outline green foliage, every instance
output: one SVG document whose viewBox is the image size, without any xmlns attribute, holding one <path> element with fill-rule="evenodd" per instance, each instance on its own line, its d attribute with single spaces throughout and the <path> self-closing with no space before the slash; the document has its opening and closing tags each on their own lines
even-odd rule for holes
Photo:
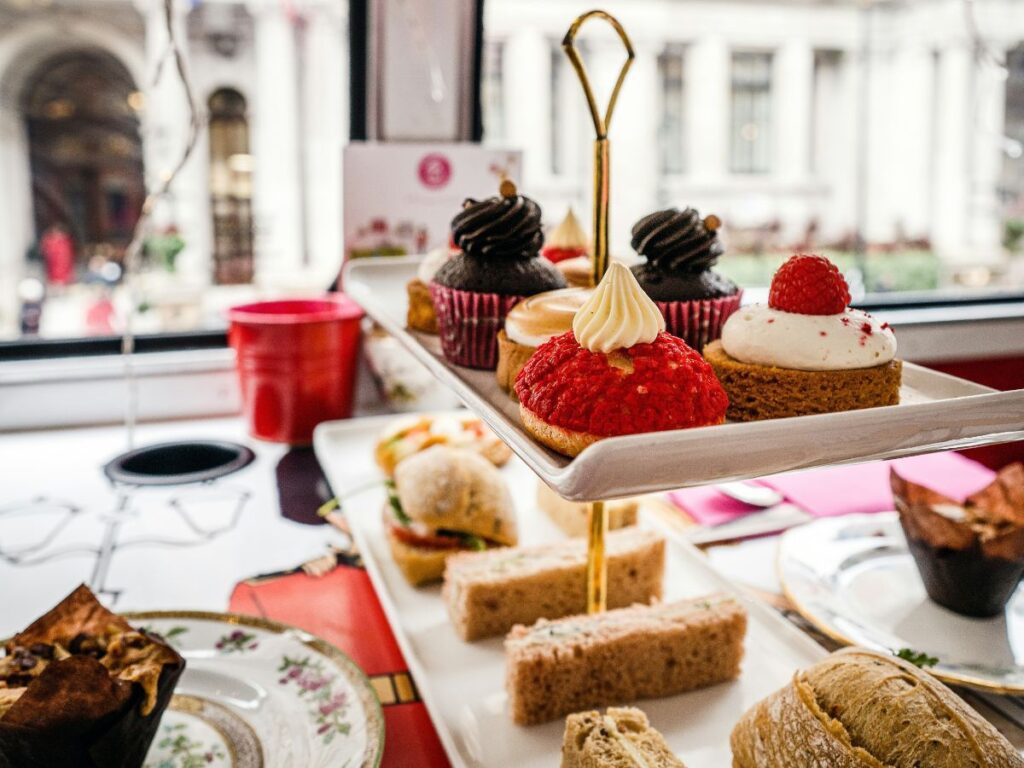
<svg viewBox="0 0 1024 768">
<path fill-rule="evenodd" d="M 887 253 L 868 253 L 864 259 L 865 272 L 864 279 L 865 287 L 868 292 L 920 291 L 938 288 L 941 265 L 938 257 L 930 251 L 916 250 L 906 250 Z M 791 255 L 787 252 L 760 254 L 728 254 L 719 261 L 715 269 L 744 287 L 768 286 L 775 271 Z M 852 252 L 823 250 L 821 254 L 831 259 L 845 274 L 858 266 L 856 256 Z"/>
</svg>

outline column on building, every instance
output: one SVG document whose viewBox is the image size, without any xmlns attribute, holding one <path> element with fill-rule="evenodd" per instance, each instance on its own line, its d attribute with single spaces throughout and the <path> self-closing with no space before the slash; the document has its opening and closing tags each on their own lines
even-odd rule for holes
<svg viewBox="0 0 1024 768">
<path fill-rule="evenodd" d="M 808 38 L 789 39 L 779 47 L 775 56 L 773 110 L 774 114 L 776 173 L 780 181 L 801 183 L 807 181 L 811 152 L 812 106 L 814 67 L 814 53 Z"/>
<path fill-rule="evenodd" d="M 938 100 L 935 112 L 935 144 L 932 150 L 933 174 L 931 224 L 933 247 L 940 256 L 952 262 L 964 261 L 967 236 L 968 184 L 968 145 L 974 116 L 970 114 L 969 91 L 972 65 L 970 53 L 966 41 L 951 41 L 939 51 L 936 92 Z"/>
<path fill-rule="evenodd" d="M 342 191 L 341 178 L 342 148 L 348 137 L 347 101 L 345 97 L 348 79 L 347 26 L 342 4 L 319 0 L 307 6 L 302 81 L 303 129 L 302 151 L 305 170 L 305 229 L 311 280 L 327 285 L 339 271 L 343 251 L 341 221 Z"/>
<path fill-rule="evenodd" d="M 20 302 L 16 288 L 26 273 L 26 255 L 35 237 L 32 206 L 32 186 L 27 131 L 17 109 L 0 109 L 0 178 L 3 182 L 0 186 L 0 230 L 5 234 L 0 239 L 0 336 L 12 335 L 16 337 L 19 333 Z M 0 87 L 0 102 L 7 97 L 17 98 Z"/>
<path fill-rule="evenodd" d="M 540 30 L 534 27 L 522 27 L 508 38 L 503 65 L 504 97 L 508 146 L 523 150 L 523 185 L 527 190 L 546 181 L 550 176 L 550 143 L 549 116 L 551 73 L 551 59 L 549 42 Z"/>
<path fill-rule="evenodd" d="M 933 109 L 934 81 L 934 64 L 931 52 L 921 42 L 910 40 L 901 46 L 892 57 L 890 74 L 886 82 L 879 83 L 889 96 L 887 104 L 875 112 L 874 121 L 878 127 L 880 136 L 874 147 L 876 151 L 888 150 L 880 165 L 875 165 L 872 192 L 883 196 L 893 234 L 909 238 L 919 238 L 927 235 L 929 224 L 929 203 L 933 132 L 936 128 Z"/>
<path fill-rule="evenodd" d="M 169 40 L 164 5 L 160 0 L 138 0 L 138 6 L 145 19 L 145 56 L 148 81 L 143 84 L 145 101 L 142 117 L 142 131 L 146 185 L 148 191 L 158 188 L 173 170 L 190 138 L 188 97 L 169 52 Z M 178 228 L 186 247 L 177 259 L 178 279 L 186 278 L 199 282 L 209 281 L 211 273 L 211 228 L 208 191 L 206 185 L 207 156 L 199 149 L 206 146 L 200 135 L 200 145 L 180 171 L 168 194 L 154 209 L 152 224 L 154 229 Z M 172 21 L 179 47 L 183 52 L 187 69 L 189 44 L 186 21 L 189 5 L 184 2 L 175 2 Z M 195 106 L 203 115 L 205 106 L 200 103 Z M 156 81 L 151 80 L 159 68 L 160 76 Z M 202 94 L 192 94 L 198 100 Z"/>
<path fill-rule="evenodd" d="M 609 133 L 611 144 L 611 166 L 610 248 L 613 253 L 624 254 L 629 251 L 630 229 L 638 219 L 656 209 L 659 177 L 658 138 L 660 99 L 657 58 L 662 46 L 652 41 L 639 39 L 634 41 L 636 56 L 621 91 Z M 599 49 L 595 63 L 595 74 L 605 82 L 614 82 L 626 56 L 618 40 Z M 591 178 L 588 172 L 583 178 Z"/>
<path fill-rule="evenodd" d="M 253 202 L 256 237 L 256 282 L 275 285 L 292 284 L 305 262 L 305 242 L 303 238 L 301 164 L 299 146 L 298 72 L 295 27 L 283 4 L 274 0 L 254 0 L 247 6 L 255 22 L 256 91 L 253 95 L 252 123 L 253 155 Z"/>
<path fill-rule="evenodd" d="M 808 38 L 788 39 L 775 51 L 773 81 L 774 177 L 794 193 L 779 197 L 777 214 L 787 227 L 784 237 L 788 240 L 799 240 L 810 223 L 819 217 L 813 207 L 814 201 L 804 194 L 795 194 L 808 182 L 812 147 L 812 103 L 814 83 L 814 52 Z"/>
<path fill-rule="evenodd" d="M 688 122 L 688 150 L 687 165 L 692 182 L 703 185 L 723 182 L 728 172 L 730 72 L 730 52 L 723 38 L 711 35 L 700 38 L 687 48 L 686 73 L 685 115 Z"/>
<path fill-rule="evenodd" d="M 977 62 L 972 68 L 971 106 L 969 112 L 974 117 L 968 128 L 971 132 L 968 149 L 970 178 L 965 182 L 969 187 L 967 239 L 973 261 L 995 263 L 1002 262 L 1002 214 L 998 193 L 1002 168 L 1007 82 L 1005 73 L 988 63 Z"/>
</svg>

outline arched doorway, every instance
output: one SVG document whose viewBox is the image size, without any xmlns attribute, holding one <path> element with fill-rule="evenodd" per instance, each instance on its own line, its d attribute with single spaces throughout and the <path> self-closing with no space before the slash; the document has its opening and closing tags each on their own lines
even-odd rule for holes
<svg viewBox="0 0 1024 768">
<path fill-rule="evenodd" d="M 43 258 L 59 238 L 72 250 L 72 269 L 95 255 L 120 262 L 136 223 L 145 193 L 138 112 L 143 108 L 142 96 L 127 69 L 113 56 L 97 48 L 63 52 L 44 61 L 27 80 L 22 92 L 21 104 L 27 130 L 32 181 L 33 216 L 37 239 L 42 242 Z M 59 230 L 68 233 L 62 238 L 52 237 Z"/>
<path fill-rule="evenodd" d="M 209 97 L 210 192 L 213 223 L 214 279 L 217 284 L 251 283 L 253 276 L 253 255 L 252 186 L 251 182 L 252 160 L 249 147 L 249 131 L 246 100 L 239 91 L 229 88 L 220 88 Z"/>
</svg>

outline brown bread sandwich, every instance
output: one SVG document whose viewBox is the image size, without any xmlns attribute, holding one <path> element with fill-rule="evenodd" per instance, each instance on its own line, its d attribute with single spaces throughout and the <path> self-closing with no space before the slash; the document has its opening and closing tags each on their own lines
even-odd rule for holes
<svg viewBox="0 0 1024 768">
<path fill-rule="evenodd" d="M 3 643 L 5 655 L 0 658 L 0 768 L 137 768 L 141 767 L 186 661 L 160 637 L 132 627 L 127 621 L 104 608 L 84 584 L 19 634 Z"/>
<path fill-rule="evenodd" d="M 388 499 L 384 509 L 386 534 L 394 559 L 406 578 L 413 586 L 441 580 L 448 557 L 462 551 L 481 551 L 495 547 L 510 546 L 517 544 L 517 525 L 511 495 L 499 470 L 476 452 L 436 445 L 399 462 L 395 470 L 393 483 L 388 483 Z"/>
<path fill-rule="evenodd" d="M 685 768 L 684 763 L 674 755 L 661 734 L 651 726 L 645 713 L 638 709 L 628 707 L 610 708 L 603 714 L 598 711 L 580 712 L 567 717 L 563 743 L 561 768 Z"/>
</svg>

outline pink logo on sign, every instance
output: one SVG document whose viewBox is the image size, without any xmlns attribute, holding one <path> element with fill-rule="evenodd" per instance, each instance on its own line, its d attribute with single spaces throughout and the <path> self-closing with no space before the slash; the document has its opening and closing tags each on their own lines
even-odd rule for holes
<svg viewBox="0 0 1024 768">
<path fill-rule="evenodd" d="M 436 189 L 445 186 L 451 178 L 451 163 L 443 154 L 432 153 L 423 157 L 419 164 L 418 173 L 420 181 L 427 187 Z"/>
</svg>

